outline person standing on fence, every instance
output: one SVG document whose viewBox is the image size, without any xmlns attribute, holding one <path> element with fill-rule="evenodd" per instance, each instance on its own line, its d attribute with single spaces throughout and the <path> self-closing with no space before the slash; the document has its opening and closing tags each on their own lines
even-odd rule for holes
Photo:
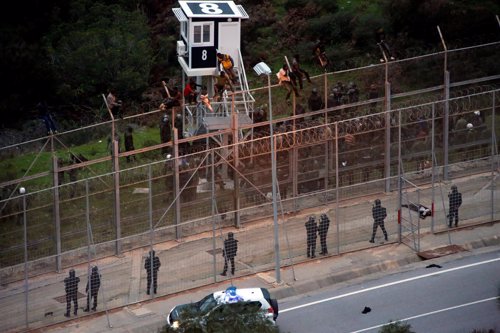
<svg viewBox="0 0 500 333">
<path fill-rule="evenodd" d="M 121 109 L 122 105 L 122 101 L 117 99 L 116 95 L 116 91 L 114 89 L 110 89 L 110 90 L 106 98 L 107 105 L 113 115 L 114 118 L 122 118 L 122 114 Z"/>
<path fill-rule="evenodd" d="M 78 302 L 78 285 L 80 281 L 80 277 L 76 277 L 75 269 L 69 269 L 69 276 L 64 279 L 65 288 L 66 296 L 66 313 L 63 315 L 66 317 L 70 317 L 71 303 L 73 300 L 74 306 L 74 315 L 77 316 Z"/>
<path fill-rule="evenodd" d="M 457 186 L 456 185 L 452 185 L 451 187 L 451 191 L 448 195 L 449 201 L 449 211 L 448 218 L 449 220 L 448 227 L 452 227 L 452 223 L 454 219 L 455 221 L 455 227 L 459 226 L 458 225 L 458 218 L 459 220 L 458 212 L 460 205 L 461 207 L 462 201 L 462 194 L 458 192 Z"/>
<path fill-rule="evenodd" d="M 279 81 L 279 85 L 283 86 L 287 89 L 286 101 L 289 101 L 290 96 L 292 92 L 293 91 L 296 97 L 300 97 L 299 96 L 298 92 L 295 86 L 292 82 L 288 74 L 289 70 L 288 65 L 284 63 L 282 67 L 277 74 L 277 77 Z"/>
<path fill-rule="evenodd" d="M 93 304 L 92 311 L 96 311 L 97 305 L 97 301 L 98 293 L 100 286 L 101 282 L 101 278 L 97 266 L 93 266 L 91 274 L 88 279 L 86 288 L 87 296 L 87 305 L 85 309 L 84 310 L 85 312 L 89 312 L 91 298 L 93 298 Z"/>
<path fill-rule="evenodd" d="M 305 223 L 307 239 L 307 257 L 310 258 L 315 258 L 316 241 L 318 232 L 318 229 L 316 221 L 314 216 L 310 216 L 307 222 Z"/>
<path fill-rule="evenodd" d="M 49 135 L 56 134 L 57 132 L 57 128 L 51 113 L 50 112 L 47 103 L 44 101 L 42 101 L 37 104 L 37 109 L 40 117 L 44 123 L 46 127 L 47 133 Z"/>
<path fill-rule="evenodd" d="M 222 256 L 223 254 L 224 260 L 224 266 L 223 271 L 220 275 L 225 276 L 227 275 L 228 265 L 228 260 L 231 264 L 231 274 L 234 275 L 235 273 L 235 264 L 234 259 L 237 254 L 238 246 L 238 240 L 234 239 L 234 234 L 231 232 L 228 233 L 228 237 L 224 242 L 224 246 Z"/>
<path fill-rule="evenodd" d="M 300 65 L 300 58 L 299 54 L 295 54 L 292 61 L 291 68 L 293 73 L 295 74 L 293 80 L 296 87 L 299 86 L 301 91 L 303 88 L 303 82 L 302 82 L 304 78 L 305 77 L 309 83 L 312 83 L 308 72 L 302 69 Z M 297 81 L 298 79 L 298 83 L 297 85 Z"/>
<path fill-rule="evenodd" d="M 320 255 L 324 255 L 328 254 L 326 240 L 327 235 L 330 223 L 330 220 L 326 214 L 321 214 L 320 219 L 318 230 L 318 231 L 320 238 L 321 250 Z"/>
<path fill-rule="evenodd" d="M 378 198 L 377 200 L 376 198 L 374 206 L 372 208 L 372 215 L 374 220 L 372 236 L 369 242 L 374 244 L 374 240 L 378 225 L 381 228 L 384 235 L 386 242 L 388 238 L 387 232 L 384 225 L 384 221 L 387 216 L 386 208 L 381 206 L 381 202 Z"/>
<path fill-rule="evenodd" d="M 158 271 L 161 265 L 160 259 L 155 255 L 155 250 L 150 250 L 148 256 L 145 261 L 145 265 L 144 267 L 146 271 L 147 275 L 147 292 L 146 292 L 149 296 L 151 288 L 151 284 L 153 287 L 153 293 L 156 294 L 157 292 L 157 281 Z"/>
</svg>

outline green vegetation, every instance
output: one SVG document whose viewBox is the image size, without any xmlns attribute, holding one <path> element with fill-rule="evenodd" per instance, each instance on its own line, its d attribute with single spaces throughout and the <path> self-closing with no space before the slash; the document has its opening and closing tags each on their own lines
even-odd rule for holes
<svg viewBox="0 0 500 333">
<path fill-rule="evenodd" d="M 0 38 L 3 46 L 0 62 L 4 80 L 9 83 L 0 102 L 4 125 L 22 127 L 27 120 L 35 116 L 34 107 L 40 99 L 47 99 L 50 106 L 56 108 L 56 117 L 62 127 L 67 129 L 107 119 L 101 95 L 113 86 L 127 105 L 126 113 L 134 113 L 148 110 L 153 90 L 160 91 L 160 81 L 166 77 L 178 78 L 180 73 L 175 52 L 175 45 L 180 25 L 170 9 L 179 5 L 177 1 L 142 0 L 135 2 L 120 0 L 49 0 L 24 6 L 20 3 L 13 3 L 13 11 L 20 14 L 3 20 L 4 32 Z M 413 1 L 389 0 L 259 0 L 255 1 L 235 1 L 243 5 L 251 18 L 242 24 L 242 53 L 247 67 L 265 59 L 275 70 L 282 64 L 284 55 L 302 54 L 303 67 L 315 75 L 322 71 L 312 62 L 311 49 L 316 40 L 323 40 L 334 70 L 377 63 L 380 53 L 375 35 L 381 28 L 385 33 L 386 38 L 397 57 L 402 58 L 442 49 L 436 28 L 439 24 L 449 47 L 469 45 L 498 40 L 498 27 L 493 14 L 500 12 L 500 4 L 494 0 L 468 1 L 435 0 Z M 456 71 L 475 66 L 466 66 L 460 61 Z M 421 64 L 420 69 L 428 68 L 428 64 Z M 488 64 L 496 66 L 494 61 L 486 60 Z M 417 71 L 421 80 L 424 71 Z"/>
<path fill-rule="evenodd" d="M 396 322 L 390 321 L 390 323 L 388 324 L 383 326 L 379 331 L 379 333 L 415 333 L 415 332 L 411 330 L 411 325 L 403 322 L 397 321 Z"/>
<path fill-rule="evenodd" d="M 279 333 L 280 331 L 278 327 L 263 315 L 259 308 L 251 307 L 244 302 L 229 304 L 220 308 L 221 311 L 214 311 L 207 316 L 195 310 L 188 307 L 180 314 L 180 325 L 176 331 L 166 325 L 159 333 L 199 333 L 203 332 L 212 333 L 252 333 L 256 332 L 263 333 Z"/>
</svg>

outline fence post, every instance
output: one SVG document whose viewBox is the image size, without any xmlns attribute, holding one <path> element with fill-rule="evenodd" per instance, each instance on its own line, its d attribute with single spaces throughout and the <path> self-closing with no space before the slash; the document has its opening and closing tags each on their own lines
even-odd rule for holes
<svg viewBox="0 0 500 333">
<path fill-rule="evenodd" d="M 120 178 L 119 155 L 119 144 L 117 139 L 116 141 L 116 132 L 114 137 L 112 139 L 113 146 L 112 153 L 113 168 L 114 188 L 114 199 L 115 221 L 116 240 L 116 244 L 115 251 L 116 255 L 121 255 L 121 221 L 120 198 Z"/>
<path fill-rule="evenodd" d="M 385 84 L 385 157 L 385 192 L 390 192 L 391 163 L 391 150 L 390 148 L 391 144 L 390 139 L 391 141 L 391 117 L 390 113 L 391 107 L 391 86 L 390 82 L 386 81 Z"/>
<path fill-rule="evenodd" d="M 492 106 L 491 135 L 491 154 L 492 158 L 491 169 L 491 178 L 492 176 L 491 185 L 491 221 L 494 221 L 495 215 L 494 216 L 495 208 L 495 178 L 496 158 L 497 154 L 496 153 L 496 135 L 495 120 L 496 104 L 495 91 L 492 94 Z M 497 18 L 498 21 L 498 15 Z M 500 25 L 500 20 L 499 23 Z"/>
<path fill-rule="evenodd" d="M 60 214 L 59 191 L 59 184 L 61 180 L 59 178 L 59 171 L 58 158 L 55 151 L 54 146 L 54 140 L 52 135 L 50 139 L 51 141 L 52 164 L 53 174 L 53 184 L 54 188 L 53 195 L 54 200 L 53 203 L 53 215 L 55 227 L 56 256 L 56 271 L 61 273 L 61 235 Z"/>
<path fill-rule="evenodd" d="M 340 254 L 340 237 L 339 216 L 339 192 L 340 194 L 339 187 L 340 182 L 339 179 L 339 150 L 338 152 L 339 147 L 338 124 L 338 120 L 335 123 L 335 169 L 336 193 L 335 197 L 336 203 L 335 208 L 336 224 L 336 228 L 337 254 Z"/>
<path fill-rule="evenodd" d="M 448 70 L 448 58 L 447 60 L 448 51 L 447 47 L 439 26 L 437 28 L 444 50 L 444 100 L 444 111 L 443 134 L 443 180 L 448 180 L 449 174 L 448 166 L 449 162 L 449 108 L 450 86 L 450 74 Z"/>
<path fill-rule="evenodd" d="M 218 282 L 217 281 L 217 266 L 216 243 L 216 230 L 215 217 L 216 209 L 215 186 L 215 173 L 214 169 L 215 165 L 214 160 L 214 149 L 210 150 L 211 162 L 211 166 L 210 170 L 211 174 L 211 193 L 212 201 L 211 199 L 212 206 L 211 204 L 212 218 L 212 239 L 213 261 L 213 267 L 214 283 Z"/>
<path fill-rule="evenodd" d="M 431 139 L 431 187 L 432 191 L 431 224 L 431 232 L 434 233 L 435 221 L 435 213 L 434 209 L 435 201 L 435 164 L 436 162 L 434 156 L 435 158 L 435 103 L 432 103 L 432 116 Z"/>
<path fill-rule="evenodd" d="M 179 150 L 178 133 L 178 129 L 174 127 L 173 130 L 173 135 L 174 165 L 174 198 L 176 198 L 175 203 L 175 230 L 176 238 L 178 241 L 181 237 L 181 231 L 179 226 L 180 222 L 180 208 L 179 173 Z"/>
<path fill-rule="evenodd" d="M 239 163 L 239 141 L 238 130 L 239 126 L 238 119 L 238 115 L 234 109 L 234 93 L 233 96 L 233 100 L 231 112 L 231 123 L 233 139 L 232 141 L 233 147 L 233 170 L 231 170 L 233 175 L 233 181 L 234 195 L 233 199 L 234 207 L 234 224 L 236 228 L 240 228 L 240 196 L 239 175 L 238 171 Z M 229 160 L 228 156 L 225 157 Z"/>
<path fill-rule="evenodd" d="M 27 230 L 26 197 L 26 191 L 22 186 L 19 190 L 22 195 L 23 213 L 23 223 L 24 229 L 23 227 L 24 239 L 24 280 L 25 302 L 25 324 L 27 330 L 29 325 L 28 312 L 28 296 L 29 292 L 28 279 L 28 261 Z"/>
</svg>

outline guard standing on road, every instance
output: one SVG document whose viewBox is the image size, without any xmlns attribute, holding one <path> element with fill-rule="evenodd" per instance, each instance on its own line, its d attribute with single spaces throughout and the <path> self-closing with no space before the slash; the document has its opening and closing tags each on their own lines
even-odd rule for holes
<svg viewBox="0 0 500 333">
<path fill-rule="evenodd" d="M 155 257 L 155 252 L 156 251 L 153 250 L 149 251 L 149 256 L 146 258 L 144 267 L 147 273 L 147 293 L 149 296 L 151 288 L 151 284 L 153 284 L 153 291 L 155 295 L 157 292 L 157 280 L 158 272 L 159 268 L 161 265 L 160 259 L 156 256 Z"/>
<path fill-rule="evenodd" d="M 318 229 L 316 221 L 314 216 L 310 216 L 308 220 L 305 224 L 307 236 L 307 257 L 314 258 L 315 258 L 316 241 L 318 232 Z"/>
<path fill-rule="evenodd" d="M 326 237 L 328 232 L 330 221 L 330 220 L 326 214 L 321 214 L 320 219 L 318 230 L 319 236 L 320 236 L 321 250 L 320 255 L 324 255 L 328 254 L 326 241 Z"/>
<path fill-rule="evenodd" d="M 374 206 L 372 208 L 372 215 L 374 220 L 372 236 L 369 242 L 374 244 L 374 240 L 378 225 L 381 228 L 384 235 L 386 242 L 388 238 L 386 230 L 384 224 L 384 219 L 385 219 L 387 215 L 386 208 L 381 206 L 381 202 L 378 198 L 377 200 L 376 198 Z"/>
<path fill-rule="evenodd" d="M 458 225 L 458 210 L 462 203 L 462 194 L 458 192 L 457 186 L 452 184 L 451 189 L 451 193 L 448 194 L 449 200 L 449 212 L 448 216 L 449 220 L 448 227 L 452 227 L 453 218 L 455 221 L 455 227 L 459 226 Z"/>
<path fill-rule="evenodd" d="M 228 237 L 224 242 L 223 256 L 224 258 L 224 266 L 223 271 L 221 274 L 222 276 L 226 276 L 228 268 L 228 260 L 231 264 L 231 274 L 234 275 L 235 271 L 235 266 L 234 259 L 237 253 L 238 245 L 238 240 L 234 239 L 234 235 L 232 232 L 228 232 Z"/>
<path fill-rule="evenodd" d="M 87 305 L 84 311 L 87 312 L 89 311 L 91 298 L 93 298 L 93 304 L 92 311 L 96 311 L 97 303 L 97 297 L 101 282 L 100 275 L 98 271 L 98 267 L 93 265 L 91 274 L 88 280 L 86 288 L 87 296 Z"/>
<path fill-rule="evenodd" d="M 69 276 L 64 279 L 65 288 L 66 296 L 66 312 L 63 316 L 70 317 L 71 304 L 72 300 L 74 304 L 74 315 L 77 316 L 78 302 L 78 283 L 80 282 L 80 278 L 76 276 L 74 268 L 69 270 Z"/>
</svg>

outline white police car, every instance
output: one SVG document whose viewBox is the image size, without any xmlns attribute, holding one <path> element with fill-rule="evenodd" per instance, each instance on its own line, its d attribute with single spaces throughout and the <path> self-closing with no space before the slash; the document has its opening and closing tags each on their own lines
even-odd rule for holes
<svg viewBox="0 0 500 333">
<path fill-rule="evenodd" d="M 223 312 L 225 307 L 231 306 L 236 308 L 238 312 L 243 312 L 259 310 L 268 319 L 274 323 L 278 316 L 278 303 L 276 299 L 272 299 L 268 290 L 264 288 L 238 288 L 231 286 L 225 290 L 215 292 L 206 296 L 198 302 L 185 304 L 175 306 L 170 312 L 167 318 L 167 324 L 174 329 L 178 328 L 181 320 L 186 320 L 186 316 L 194 316 L 200 321 L 200 325 L 203 326 L 208 318 L 219 312 Z"/>
</svg>

